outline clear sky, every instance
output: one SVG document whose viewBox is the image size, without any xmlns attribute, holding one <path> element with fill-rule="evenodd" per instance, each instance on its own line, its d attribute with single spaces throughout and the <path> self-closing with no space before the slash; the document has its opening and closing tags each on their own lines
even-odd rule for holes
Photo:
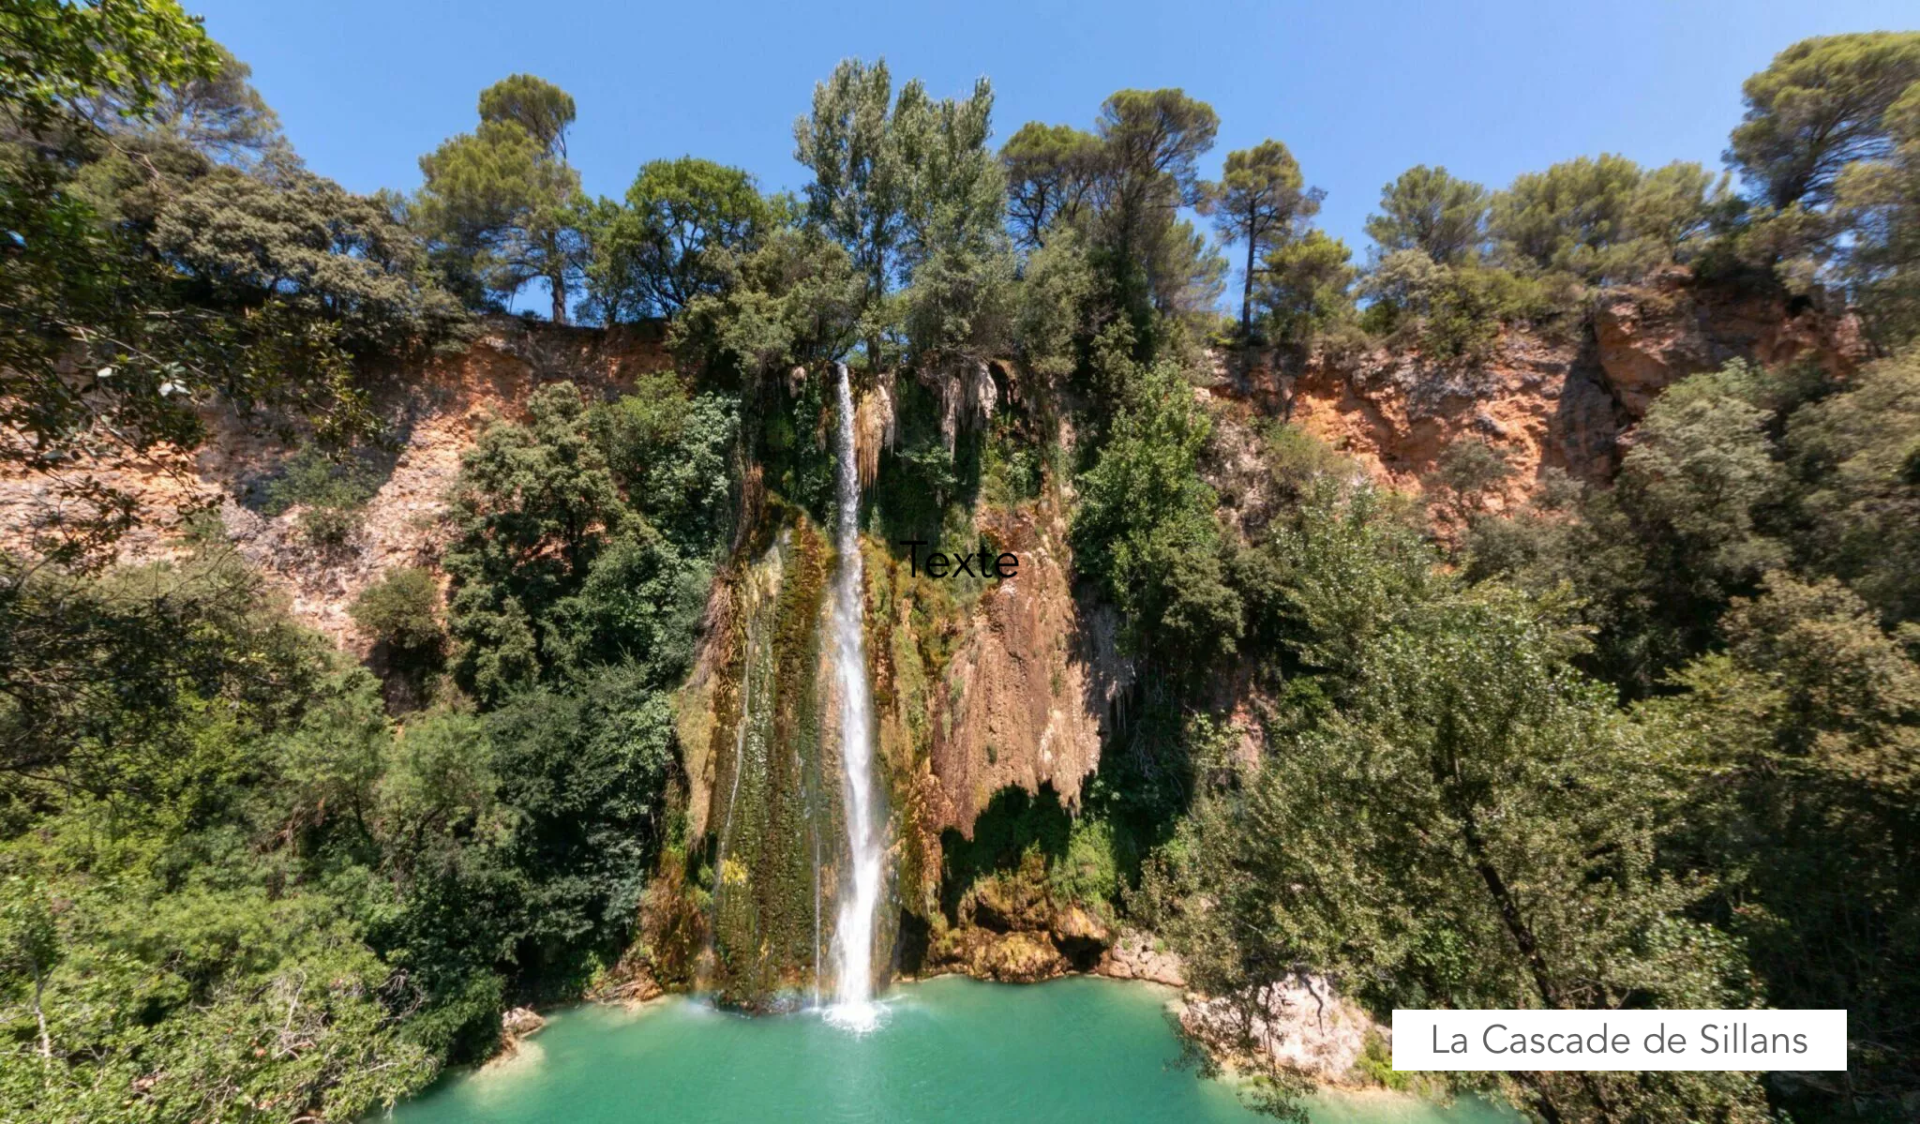
<svg viewBox="0 0 1920 1124">
<path fill-rule="evenodd" d="M 798 187 L 805 177 L 792 158 L 791 122 L 808 107 L 812 87 L 841 57 L 886 58 L 897 80 L 919 75 L 936 96 L 962 94 L 984 73 L 996 88 L 996 144 L 1031 118 L 1090 127 L 1101 100 L 1116 88 L 1178 86 L 1215 106 L 1223 123 L 1207 172 L 1229 151 L 1273 136 L 1290 145 L 1310 182 L 1328 192 L 1321 224 L 1363 254 L 1362 224 L 1383 184 L 1414 163 L 1434 163 L 1493 187 L 1561 159 L 1610 150 L 1649 164 L 1689 158 L 1716 168 L 1740 109 L 1740 82 L 1788 44 L 1809 35 L 1920 25 L 1915 4 L 1844 0 L 1750 3 L 1653 2 L 1329 3 L 836 3 L 820 0 L 746 4 L 591 0 L 184 0 L 214 35 L 254 67 L 254 80 L 311 167 L 355 190 L 418 187 L 417 157 L 447 136 L 474 127 L 477 91 L 510 72 L 531 71 L 568 89 L 580 107 L 568 148 L 589 193 L 619 196 L 645 160 L 694 154 L 747 168 L 769 189 Z"/>
</svg>

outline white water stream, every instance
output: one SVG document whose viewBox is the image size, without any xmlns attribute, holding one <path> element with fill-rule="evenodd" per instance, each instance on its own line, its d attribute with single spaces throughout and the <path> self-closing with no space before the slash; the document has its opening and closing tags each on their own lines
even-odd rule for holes
<svg viewBox="0 0 1920 1124">
<path fill-rule="evenodd" d="M 863 1032 L 877 1026 L 881 1010 L 873 999 L 875 923 L 881 893 L 884 844 L 875 791 L 872 706 L 864 641 L 864 574 L 858 532 L 860 485 L 855 444 L 856 417 L 848 372 L 844 364 L 836 364 L 838 408 L 836 570 L 832 584 L 829 624 L 834 676 L 840 703 L 841 762 L 844 770 L 843 789 L 851 869 L 839 885 L 839 914 L 832 941 L 836 962 L 834 1001 L 825 1014 L 835 1024 Z"/>
</svg>

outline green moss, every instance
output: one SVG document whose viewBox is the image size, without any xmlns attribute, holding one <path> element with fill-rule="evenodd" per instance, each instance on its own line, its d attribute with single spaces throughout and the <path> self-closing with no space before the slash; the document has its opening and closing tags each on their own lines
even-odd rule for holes
<svg viewBox="0 0 1920 1124">
<path fill-rule="evenodd" d="M 833 557 L 824 537 L 806 517 L 799 515 L 778 555 L 779 581 L 776 594 L 745 605 L 737 658 L 728 664 L 729 689 L 716 692 L 716 754 L 726 765 L 716 768 L 710 824 L 713 830 L 713 985 L 724 1001 L 757 1007 L 777 991 L 810 982 L 815 956 L 815 867 L 835 852 L 837 801 L 829 801 L 820 763 L 818 679 L 822 604 Z"/>
</svg>

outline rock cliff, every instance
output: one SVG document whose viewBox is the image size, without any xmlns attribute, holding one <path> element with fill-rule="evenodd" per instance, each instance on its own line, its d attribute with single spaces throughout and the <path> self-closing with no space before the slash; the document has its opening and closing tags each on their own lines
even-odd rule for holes
<svg viewBox="0 0 1920 1124">
<path fill-rule="evenodd" d="M 392 568 L 433 564 L 442 544 L 444 497 L 458 470 L 461 456 L 493 419 L 519 417 L 531 392 L 544 383 L 569 379 L 590 393 L 613 395 L 641 374 L 670 367 L 657 326 L 639 325 L 606 331 L 563 327 L 503 318 L 488 322 L 470 347 L 419 365 L 373 371 L 373 406 L 384 423 L 387 448 L 373 459 L 380 483 L 347 542 L 323 550 L 309 545 L 298 531 L 299 509 L 264 515 L 265 487 L 292 453 L 300 438 L 277 418 L 240 414 L 219 403 L 208 403 L 201 416 L 209 439 L 197 450 L 157 449 L 149 456 L 108 459 L 74 469 L 133 496 L 140 506 L 140 527 L 117 544 L 122 561 L 167 557 L 181 547 L 181 512 L 198 507 L 218 510 L 231 545 L 286 595 L 293 616 L 363 655 L 366 647 L 355 634 L 346 610 L 364 587 Z M 47 478 L 0 471 L 0 549 L 29 550 L 36 530 L 56 514 Z"/>
<path fill-rule="evenodd" d="M 1416 351 L 1375 347 L 1352 354 L 1319 350 L 1301 361 L 1260 354 L 1229 365 L 1210 395 L 1245 415 L 1285 417 L 1362 464 L 1381 483 L 1412 494 L 1424 491 L 1448 446 L 1476 439 L 1502 453 L 1513 473 L 1485 503 L 1494 512 L 1522 499 L 1554 468 L 1582 481 L 1608 480 L 1648 405 L 1667 385 L 1739 358 L 1767 365 L 1812 361 L 1842 377 L 1869 356 L 1857 319 L 1773 289 L 1699 281 L 1677 266 L 1639 287 L 1607 290 L 1595 297 L 1588 316 L 1552 330 L 1504 332 L 1484 359 L 1435 361 Z"/>
</svg>

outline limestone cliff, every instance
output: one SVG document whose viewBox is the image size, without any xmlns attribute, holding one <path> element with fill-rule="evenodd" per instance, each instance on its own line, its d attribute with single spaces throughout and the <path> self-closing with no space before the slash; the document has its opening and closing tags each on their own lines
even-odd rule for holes
<svg viewBox="0 0 1920 1124">
<path fill-rule="evenodd" d="M 363 655 L 366 646 L 355 633 L 346 609 L 366 586 L 392 568 L 433 564 L 443 541 L 444 495 L 457 474 L 461 456 L 492 420 L 520 418 L 530 392 L 545 383 L 569 379 L 592 394 L 613 395 L 640 375 L 672 366 L 657 326 L 645 325 L 598 331 L 501 318 L 489 322 L 467 349 L 417 366 L 376 371 L 370 383 L 388 447 L 374 459 L 380 482 L 352 536 L 337 548 L 315 549 L 297 531 L 297 508 L 270 517 L 260 511 L 266 484 L 296 448 L 300 436 L 273 417 L 244 416 L 219 403 L 207 403 L 202 415 L 209 439 L 197 450 L 158 449 L 148 456 L 109 459 L 74 469 L 133 495 L 140 504 L 141 526 L 119 543 L 120 557 L 128 562 L 167 556 L 180 547 L 181 512 L 200 505 L 218 510 L 232 545 L 286 595 L 293 616 Z M 56 514 L 47 478 L 0 471 L 0 549 L 29 550 L 35 531 Z"/>
<path fill-rule="evenodd" d="M 1643 286 L 1603 291 L 1582 320 L 1550 331 L 1504 331 L 1485 359 L 1435 361 L 1416 351 L 1374 347 L 1355 354 L 1319 350 L 1297 362 L 1263 354 L 1228 364 L 1211 395 L 1245 414 L 1286 418 L 1355 459 L 1385 485 L 1414 494 L 1424 490 L 1444 450 L 1461 440 L 1481 440 L 1502 453 L 1513 472 L 1502 489 L 1484 500 L 1496 512 L 1527 496 L 1550 468 L 1588 482 L 1609 479 L 1650 401 L 1673 382 L 1737 358 L 1768 365 L 1808 360 L 1843 376 L 1868 356 L 1857 319 L 1773 289 L 1699 281 L 1677 266 Z"/>
</svg>

